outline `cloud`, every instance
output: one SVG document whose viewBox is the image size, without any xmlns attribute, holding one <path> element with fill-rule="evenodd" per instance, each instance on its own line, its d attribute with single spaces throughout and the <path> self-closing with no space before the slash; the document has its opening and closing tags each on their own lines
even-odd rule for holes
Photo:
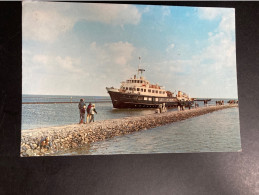
<svg viewBox="0 0 259 195">
<path fill-rule="evenodd" d="M 234 9 L 228 8 L 220 8 L 204 7 L 199 7 L 201 8 L 196 8 L 197 14 L 198 12 L 198 17 L 201 19 L 210 20 L 214 20 L 214 19 L 222 17 L 222 15 L 224 15 L 228 13 L 234 13 Z"/>
<path fill-rule="evenodd" d="M 27 3 L 23 3 L 22 21 L 23 39 L 27 40 L 29 39 L 33 40 L 46 41 L 53 41 L 61 34 L 67 31 L 73 27 L 74 20 L 65 16 L 61 13 L 61 9 L 56 6 L 56 3 L 53 3 L 53 8 L 51 5 L 52 3 L 33 2 Z"/>
<path fill-rule="evenodd" d="M 234 10 L 232 9 L 219 9 L 218 14 L 220 17 L 220 21 L 218 27 L 215 31 L 214 33 L 210 33 L 208 38 L 209 46 L 202 51 L 203 55 L 202 54 L 203 59 L 209 59 L 215 61 L 216 63 L 214 64 L 215 68 L 219 70 L 221 68 L 229 67 L 234 68 L 236 65 L 236 61 L 235 38 L 234 40 L 235 32 L 235 23 Z"/>
<path fill-rule="evenodd" d="M 133 75 L 136 71 L 137 67 L 134 62 L 137 50 L 131 43 L 119 41 L 120 42 L 112 42 L 98 45 L 96 42 L 92 42 L 89 49 L 80 57 L 76 57 L 46 54 L 35 54 L 27 52 L 23 55 L 23 93 L 36 94 L 38 93 L 43 94 L 55 94 L 100 95 L 107 95 L 104 87 L 112 86 L 119 87 L 121 81 Z"/>
<path fill-rule="evenodd" d="M 132 5 L 114 4 L 84 4 L 79 7 L 77 7 L 80 13 L 80 8 L 83 13 L 88 13 L 84 15 L 82 14 L 80 18 L 89 21 L 94 21 L 109 24 L 116 25 L 133 24 L 135 25 L 139 23 L 141 16 L 141 14 L 136 7 Z"/>
<path fill-rule="evenodd" d="M 163 17 L 168 16 L 171 14 L 171 11 L 169 6 L 162 6 L 162 13 Z"/>
<path fill-rule="evenodd" d="M 39 54 L 40 55 L 35 55 L 32 57 L 32 61 L 35 63 L 38 63 L 47 64 L 49 59 L 48 60 L 48 56 Z"/>
<path fill-rule="evenodd" d="M 136 49 L 131 43 L 119 41 L 119 42 L 106 43 L 102 45 L 97 45 L 94 41 L 91 45 L 91 49 L 93 52 L 94 57 L 96 61 L 98 67 L 104 74 L 108 73 L 115 76 L 115 75 L 119 75 L 119 77 L 128 75 L 133 70 L 130 63 L 133 59 L 133 55 Z"/>
<path fill-rule="evenodd" d="M 235 13 L 233 9 L 229 9 L 231 10 L 225 11 L 226 12 L 222 13 L 222 17 L 221 21 L 219 25 L 219 31 L 221 31 L 227 33 L 234 33 L 235 31 Z"/>
<path fill-rule="evenodd" d="M 23 94 L 58 94 L 62 95 L 67 94 L 83 94 L 79 90 L 86 88 L 82 85 L 85 83 L 84 77 L 85 79 L 89 74 L 82 66 L 81 59 L 75 58 L 68 56 L 63 56 L 65 57 L 51 55 L 37 54 L 34 55 L 29 53 L 23 54 L 23 68 L 22 77 L 23 75 L 22 84 Z M 82 82 L 79 81 L 82 80 Z"/>
<path fill-rule="evenodd" d="M 77 21 L 82 20 L 98 22 L 107 24 L 112 25 L 117 25 L 122 26 L 126 24 L 130 24 L 135 25 L 139 23 L 141 18 L 141 14 L 135 6 L 131 5 L 98 4 L 90 3 L 77 3 L 43 2 L 23 2 L 22 24 L 23 28 L 23 39 L 27 40 L 48 41 L 53 41 L 61 35 L 71 29 Z"/>
<path fill-rule="evenodd" d="M 69 56 L 67 56 L 63 58 L 59 56 L 55 57 L 55 59 L 57 63 L 58 67 L 67 72 L 72 73 L 80 73 L 80 67 L 81 61 L 80 59 L 72 58 Z"/>
<path fill-rule="evenodd" d="M 200 46 L 200 41 L 196 43 L 194 42 L 198 48 L 202 48 L 194 53 L 190 53 L 182 52 L 182 55 L 174 55 L 172 60 L 171 49 L 176 49 L 174 43 L 168 45 L 165 49 L 165 60 L 161 61 L 157 64 L 153 63 L 154 70 L 151 77 L 156 81 L 160 81 L 163 77 L 161 84 L 164 84 L 167 89 L 172 89 L 173 90 L 177 88 L 191 94 L 196 97 L 211 97 L 212 95 L 216 97 L 233 97 L 237 96 L 236 73 L 236 63 L 235 36 L 235 24 L 234 9 L 218 9 L 210 8 L 208 9 L 200 8 L 200 18 L 208 20 L 218 19 L 216 28 L 212 31 L 208 32 L 208 37 L 206 41 L 207 46 Z"/>
<path fill-rule="evenodd" d="M 220 21 L 218 28 L 218 32 L 230 33 L 234 33 L 235 29 L 235 13 L 234 9 L 230 8 L 197 8 L 198 17 L 201 19 L 206 20 L 212 20 L 219 19 Z"/>
<path fill-rule="evenodd" d="M 166 52 L 170 52 L 170 50 L 171 50 L 176 46 L 174 45 L 176 44 L 172 43 L 166 48 Z"/>
<path fill-rule="evenodd" d="M 68 56 L 63 57 L 59 56 L 48 55 L 40 54 L 36 54 L 34 55 L 24 55 L 23 58 L 23 62 L 27 61 L 25 62 L 27 63 L 23 63 L 23 68 L 24 70 L 33 69 L 37 72 L 40 73 L 44 72 L 47 74 L 54 74 L 52 73 L 59 75 L 78 73 L 82 67 L 81 59 L 75 58 Z"/>
<path fill-rule="evenodd" d="M 142 13 L 146 13 L 150 12 L 150 6 L 146 6 L 141 12 Z"/>
</svg>

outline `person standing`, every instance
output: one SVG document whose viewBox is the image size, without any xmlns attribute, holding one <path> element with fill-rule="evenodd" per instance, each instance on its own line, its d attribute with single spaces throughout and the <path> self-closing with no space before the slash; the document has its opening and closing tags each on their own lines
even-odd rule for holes
<svg viewBox="0 0 259 195">
<path fill-rule="evenodd" d="M 88 118 L 90 121 L 91 117 L 90 119 L 91 116 L 90 111 L 92 106 L 91 101 L 87 107 L 87 116 L 86 123 L 88 123 Z"/>
<path fill-rule="evenodd" d="M 97 115 L 97 112 L 95 108 L 95 104 L 94 103 L 91 107 L 90 112 L 90 120 L 89 124 L 92 120 L 94 123 L 94 114 L 96 113 Z"/>
<path fill-rule="evenodd" d="M 85 123 L 85 113 L 86 105 L 84 101 L 84 99 L 80 99 L 80 101 L 78 105 L 80 116 L 79 124 L 84 123 Z"/>
</svg>

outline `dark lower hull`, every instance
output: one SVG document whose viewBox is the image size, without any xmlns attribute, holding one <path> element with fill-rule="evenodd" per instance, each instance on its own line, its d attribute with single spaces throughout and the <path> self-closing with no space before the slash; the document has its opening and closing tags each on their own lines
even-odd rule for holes
<svg viewBox="0 0 259 195">
<path fill-rule="evenodd" d="M 189 102 L 185 101 L 178 101 L 176 97 L 161 97 L 163 98 L 153 96 L 153 97 L 141 95 L 124 93 L 110 91 L 108 92 L 111 98 L 113 105 L 114 108 L 156 108 L 161 104 L 165 103 L 165 106 L 170 108 L 171 107 L 184 106 L 188 106 L 193 104 L 193 101 Z"/>
</svg>

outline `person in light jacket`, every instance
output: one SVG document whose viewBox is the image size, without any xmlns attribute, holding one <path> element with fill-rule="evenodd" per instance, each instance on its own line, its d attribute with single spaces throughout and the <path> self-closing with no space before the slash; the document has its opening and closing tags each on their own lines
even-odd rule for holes
<svg viewBox="0 0 259 195">
<path fill-rule="evenodd" d="M 94 123 L 94 114 L 96 113 L 97 115 L 97 112 L 95 108 L 95 104 L 92 104 L 92 106 L 90 110 L 90 115 L 91 115 L 89 123 L 93 121 Z"/>
<path fill-rule="evenodd" d="M 90 111 L 92 106 L 91 101 L 87 107 L 87 112 L 86 123 L 88 123 L 88 122 L 91 118 L 90 119 L 91 116 Z"/>
</svg>

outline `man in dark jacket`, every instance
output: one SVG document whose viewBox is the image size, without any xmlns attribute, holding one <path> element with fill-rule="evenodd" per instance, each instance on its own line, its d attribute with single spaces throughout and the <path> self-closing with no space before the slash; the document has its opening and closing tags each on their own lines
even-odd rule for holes
<svg viewBox="0 0 259 195">
<path fill-rule="evenodd" d="M 80 101 L 78 105 L 80 115 L 80 119 L 79 124 L 84 123 L 85 123 L 85 113 L 86 105 L 84 101 L 84 99 L 80 99 Z"/>
</svg>

